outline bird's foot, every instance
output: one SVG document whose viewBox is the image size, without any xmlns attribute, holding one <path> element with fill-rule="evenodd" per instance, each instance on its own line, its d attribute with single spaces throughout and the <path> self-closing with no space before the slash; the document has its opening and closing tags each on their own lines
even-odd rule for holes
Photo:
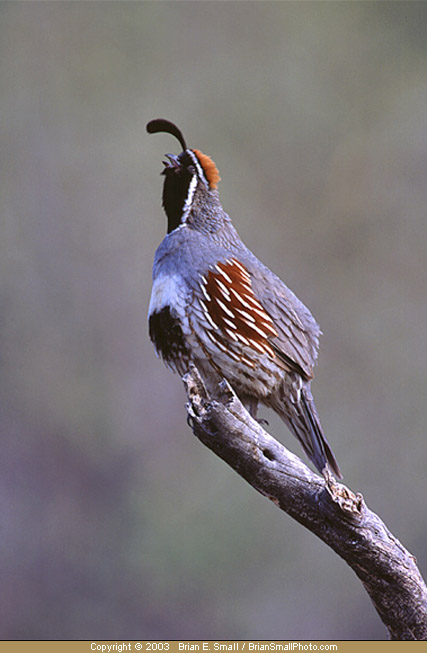
<svg viewBox="0 0 427 653">
<path fill-rule="evenodd" d="M 257 418 L 256 420 L 259 425 L 263 427 L 268 427 L 269 425 L 269 421 L 263 418 Z"/>
<path fill-rule="evenodd" d="M 351 490 L 341 483 L 337 481 L 333 475 L 326 466 L 323 471 L 323 475 L 325 479 L 326 488 L 333 501 L 345 512 L 351 514 L 352 518 L 360 518 L 363 512 L 364 506 L 364 500 L 361 493 L 354 494 Z"/>
</svg>

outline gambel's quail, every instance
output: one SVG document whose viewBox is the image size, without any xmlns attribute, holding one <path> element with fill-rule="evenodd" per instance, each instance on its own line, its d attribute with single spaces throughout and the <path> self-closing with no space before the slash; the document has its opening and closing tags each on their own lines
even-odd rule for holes
<svg viewBox="0 0 427 653">
<path fill-rule="evenodd" d="M 157 352 L 171 369 L 182 375 L 186 373 L 191 362 L 197 367 L 209 389 L 225 377 L 254 418 L 260 403 L 271 408 L 279 415 L 300 442 L 306 454 L 320 472 L 331 471 L 340 479 L 341 474 L 335 458 L 322 430 L 310 387 L 318 351 L 319 327 L 309 311 L 275 274 L 259 261 L 243 243 L 220 202 L 217 187 L 220 177 L 214 162 L 200 151 L 188 148 L 180 130 L 172 123 L 163 119 L 155 119 L 146 124 L 148 133 L 166 132 L 177 138 L 183 150 L 179 155 L 167 154 L 164 169 L 163 205 L 168 221 L 167 234 L 155 253 L 152 292 L 149 310 L 149 334 Z"/>
</svg>

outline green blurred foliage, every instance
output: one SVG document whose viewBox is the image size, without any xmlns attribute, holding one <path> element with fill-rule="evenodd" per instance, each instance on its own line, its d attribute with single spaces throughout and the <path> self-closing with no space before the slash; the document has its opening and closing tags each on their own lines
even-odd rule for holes
<svg viewBox="0 0 427 653">
<path fill-rule="evenodd" d="M 325 332 L 313 390 L 324 427 L 349 485 L 360 492 L 426 569 L 427 363 L 426 213 L 427 199 L 427 5 L 423 3 L 267 2 L 14 3 L 0 3 L 1 164 L 0 329 L 2 454 L 0 460 L 1 567 L 0 636 L 5 639 L 168 638 L 383 638 L 387 635 L 359 581 L 335 554 L 259 495 L 195 440 L 185 423 L 184 394 L 179 381 L 156 360 L 145 329 L 153 252 L 165 233 L 165 220 L 160 207 L 162 155 L 178 147 L 170 136 L 147 137 L 144 123 L 155 117 L 168 117 L 182 128 L 189 144 L 211 155 L 220 169 L 222 201 L 247 244 L 285 280 L 315 314 Z M 267 414 L 271 431 L 301 456 L 301 448 L 275 417 Z"/>
</svg>

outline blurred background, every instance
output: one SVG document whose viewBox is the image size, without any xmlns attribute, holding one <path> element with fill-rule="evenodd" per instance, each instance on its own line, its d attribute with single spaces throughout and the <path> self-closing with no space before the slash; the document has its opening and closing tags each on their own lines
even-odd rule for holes
<svg viewBox="0 0 427 653">
<path fill-rule="evenodd" d="M 309 306 L 324 331 L 313 390 L 323 425 L 346 479 L 418 560 L 422 573 L 427 571 L 426 495 L 427 346 L 426 221 L 427 191 L 427 5 L 423 3 L 295 3 L 259 2 L 0 3 L 1 175 L 0 287 L 1 437 L 0 476 L 1 569 L 0 632 L 1 639 L 193 639 L 270 638 L 384 639 L 387 634 L 359 580 L 336 554 L 255 491 L 195 439 L 187 425 L 183 384 L 158 361 L 148 339 L 146 321 L 154 251 L 165 234 L 166 221 L 161 208 L 162 157 L 180 148 L 170 135 L 147 136 L 144 124 L 153 117 L 166 117 L 181 126 L 188 143 L 213 157 L 222 175 L 221 198 L 243 239 Z M 271 432 L 300 456 L 302 449 L 277 418 L 264 410 Z"/>
</svg>

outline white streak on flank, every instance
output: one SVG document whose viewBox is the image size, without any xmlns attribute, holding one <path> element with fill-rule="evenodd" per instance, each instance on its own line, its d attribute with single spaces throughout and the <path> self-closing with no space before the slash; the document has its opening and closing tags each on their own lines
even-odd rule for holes
<svg viewBox="0 0 427 653">
<path fill-rule="evenodd" d="M 236 298 L 241 304 L 247 308 L 247 309 L 252 310 L 252 306 L 247 303 L 242 297 L 234 288 L 230 288 L 230 291 L 234 294 Z"/>
<path fill-rule="evenodd" d="M 207 301 L 211 301 L 211 299 L 205 287 L 207 285 L 207 281 L 205 277 L 202 275 L 200 275 L 202 280 L 201 288 L 205 298 L 206 298 Z"/>
<path fill-rule="evenodd" d="M 255 320 L 252 315 L 250 315 L 247 311 L 237 308 L 235 310 L 242 315 L 243 318 L 247 321 L 249 321 L 253 323 L 255 322 Z"/>
<path fill-rule="evenodd" d="M 259 309 L 262 309 L 262 307 L 260 303 L 255 297 L 252 293 L 252 290 L 250 293 L 244 294 L 245 299 L 250 302 L 255 307 Z"/>
<path fill-rule="evenodd" d="M 241 362 L 246 364 L 253 369 L 255 368 L 255 363 L 249 359 L 245 356 L 242 356 L 241 358 Z"/>
<path fill-rule="evenodd" d="M 205 316 L 212 327 L 217 330 L 219 329 L 218 325 L 214 322 L 203 300 L 199 299 L 198 298 L 199 303 L 201 306 L 203 310 Z"/>
<path fill-rule="evenodd" d="M 240 362 L 240 356 L 238 355 L 229 348 L 227 350 L 227 354 L 233 359 L 238 362 Z"/>
<path fill-rule="evenodd" d="M 237 342 L 238 340 L 237 335 L 231 330 L 227 328 L 225 328 L 225 331 L 229 337 L 233 339 L 233 340 Z"/>
<path fill-rule="evenodd" d="M 208 331 L 207 334 L 210 339 L 215 346 L 219 347 L 219 349 L 225 353 L 233 359 L 238 362 L 240 362 L 240 357 L 228 347 L 227 347 L 213 334 Z"/>
<path fill-rule="evenodd" d="M 236 333 L 238 339 L 242 342 L 248 346 L 250 346 L 249 340 L 245 338 L 242 334 L 238 332 L 237 335 Z"/>
<path fill-rule="evenodd" d="M 221 292 L 225 298 L 226 300 L 230 301 L 231 298 L 230 293 L 228 289 L 222 282 L 220 279 L 216 278 L 216 281 L 218 285 Z"/>
<path fill-rule="evenodd" d="M 248 272 L 244 266 L 236 259 L 232 259 L 231 263 L 240 269 L 240 270 L 242 274 L 245 278 L 250 284 L 250 277 Z"/>
<path fill-rule="evenodd" d="M 253 307 L 251 307 L 251 310 L 256 313 L 262 318 L 264 322 L 271 323 L 272 323 L 272 321 L 268 314 L 261 308 L 261 309 Z"/>
<path fill-rule="evenodd" d="M 265 311 L 260 311 L 254 308 L 255 309 L 251 309 L 260 316 L 262 320 L 262 326 L 273 336 L 278 336 L 278 333 L 271 318 L 270 317 Z"/>
<path fill-rule="evenodd" d="M 235 316 L 234 315 L 225 305 L 221 300 L 216 297 L 215 298 L 218 304 L 228 316 L 234 319 Z"/>
<path fill-rule="evenodd" d="M 264 317 L 264 320 L 262 326 L 264 328 L 268 331 L 269 331 L 270 335 L 274 336 L 278 336 L 278 333 L 274 326 L 272 321 L 267 321 Z"/>
<path fill-rule="evenodd" d="M 264 318 L 266 322 L 270 323 L 273 327 L 274 329 L 274 324 L 272 319 L 268 313 L 264 311 Z"/>
<path fill-rule="evenodd" d="M 275 328 L 266 323 L 264 323 L 263 326 L 265 329 L 270 331 L 270 336 L 277 337 L 278 335 L 278 333 Z"/>
<path fill-rule="evenodd" d="M 267 344 L 265 344 L 265 349 L 267 353 L 272 357 L 270 358 L 275 358 L 276 356 L 276 355 L 273 349 Z"/>
<path fill-rule="evenodd" d="M 256 349 L 262 354 L 266 353 L 266 348 L 253 339 L 250 339 L 250 345 Z"/>
<path fill-rule="evenodd" d="M 226 352 L 228 351 L 226 347 L 209 331 L 207 331 L 207 334 L 211 341 L 217 346 L 224 352 Z"/>
<path fill-rule="evenodd" d="M 215 267 L 218 272 L 222 275 L 223 275 L 226 280 L 231 284 L 232 282 L 232 280 L 224 270 L 216 264 Z"/>
<path fill-rule="evenodd" d="M 255 324 L 251 324 L 250 327 L 252 329 L 256 331 L 265 339 L 269 338 L 268 337 L 268 334 L 263 331 Z"/>
<path fill-rule="evenodd" d="M 237 330 L 237 328 L 236 324 L 227 318 L 223 318 L 223 321 L 230 326 L 233 330 Z"/>
<path fill-rule="evenodd" d="M 261 304 L 255 299 L 255 300 L 251 297 L 247 296 L 247 298 L 254 304 L 256 301 L 256 305 L 257 306 L 253 305 L 248 307 L 251 311 L 255 313 L 261 318 L 263 323 L 262 326 L 266 328 L 271 335 L 276 336 L 278 335 L 277 330 L 275 329 L 273 321 L 266 311 L 263 309 Z"/>
</svg>

